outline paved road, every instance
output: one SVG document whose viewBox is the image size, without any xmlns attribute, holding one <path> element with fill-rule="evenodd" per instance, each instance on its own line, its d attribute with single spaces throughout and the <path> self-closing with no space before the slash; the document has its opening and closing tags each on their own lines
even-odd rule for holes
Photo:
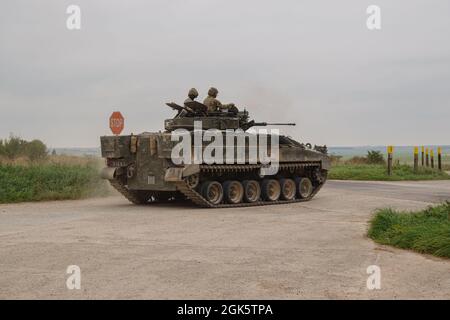
<svg viewBox="0 0 450 320">
<path fill-rule="evenodd" d="M 251 208 L 202 210 L 188 205 L 168 205 L 132 206 L 120 197 L 97 199 L 5 205 L 0 206 L 0 298 L 201 298 L 431 298 L 450 299 L 450 261 L 375 244 L 366 237 L 367 223 L 374 209 L 387 206 L 406 209 L 416 209 L 450 198 L 450 181 L 422 182 L 346 182 L 330 181 L 314 200 L 307 203 Z M 381 267 L 381 289 L 371 291 L 366 288 L 367 268 L 370 264 Z M 81 269 L 81 290 L 66 289 L 67 265 L 78 265 Z"/>
</svg>

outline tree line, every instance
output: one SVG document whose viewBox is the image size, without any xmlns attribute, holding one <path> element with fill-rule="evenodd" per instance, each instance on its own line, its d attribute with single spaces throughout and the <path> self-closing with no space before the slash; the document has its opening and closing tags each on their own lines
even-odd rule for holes
<svg viewBox="0 0 450 320">
<path fill-rule="evenodd" d="M 48 153 L 47 146 L 40 140 L 36 139 L 29 141 L 24 140 L 16 136 L 12 135 L 6 139 L 0 139 L 0 157 L 5 157 L 8 159 L 13 160 L 21 157 L 25 157 L 32 161 L 36 161 L 43 160 L 47 157 Z"/>
</svg>

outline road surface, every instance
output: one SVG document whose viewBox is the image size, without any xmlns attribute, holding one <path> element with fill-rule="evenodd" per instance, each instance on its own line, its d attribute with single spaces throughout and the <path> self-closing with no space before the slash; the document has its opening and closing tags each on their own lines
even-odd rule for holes
<svg viewBox="0 0 450 320">
<path fill-rule="evenodd" d="M 364 298 L 427 298 L 450 299 L 450 260 L 442 259 L 376 244 L 366 237 L 368 223 L 374 208 L 389 207 L 407 209 L 418 209 L 450 198 L 450 181 L 418 182 L 347 182 L 330 181 L 311 202 L 274 206 L 227 209 L 201 209 L 185 204 L 133 206 L 120 196 L 96 199 L 0 205 L 0 298 L 44 298 L 55 299 L 104 298 L 195 299 L 238 298 L 247 299 Z M 372 265 L 380 266 L 381 273 L 381 290 L 367 290 L 367 268 Z M 68 265 L 78 265 L 81 271 L 81 289 L 69 290 L 66 286 Z"/>
</svg>

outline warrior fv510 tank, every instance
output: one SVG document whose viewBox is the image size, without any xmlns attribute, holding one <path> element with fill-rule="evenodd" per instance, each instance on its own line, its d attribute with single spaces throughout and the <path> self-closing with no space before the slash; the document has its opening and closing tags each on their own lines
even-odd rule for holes
<svg viewBox="0 0 450 320">
<path fill-rule="evenodd" d="M 206 106 L 195 101 L 182 106 L 172 103 L 166 104 L 179 112 L 174 118 L 165 120 L 165 132 L 145 132 L 137 135 L 101 136 L 101 151 L 107 165 L 102 172 L 102 177 L 109 180 L 112 186 L 134 204 L 144 204 L 158 202 L 190 200 L 198 206 L 213 208 L 291 203 L 311 200 L 325 183 L 330 164 L 326 146 L 313 146 L 298 142 L 287 136 L 278 135 L 278 160 L 276 173 L 266 169 L 269 165 L 261 160 L 257 151 L 252 153 L 251 141 L 263 141 L 269 143 L 267 150 L 271 150 L 269 134 L 261 140 L 261 133 L 250 133 L 252 127 L 272 125 L 294 125 L 292 124 L 268 124 L 249 121 L 248 111 L 238 111 L 235 107 L 225 112 L 207 112 Z M 223 152 L 213 151 L 217 157 L 220 152 L 225 160 L 212 163 L 200 157 L 201 161 L 194 159 L 197 154 L 205 151 L 212 139 L 202 139 L 199 148 L 194 134 L 205 134 L 210 128 L 223 134 Z M 185 137 L 189 136 L 189 150 L 185 150 L 179 155 L 185 159 L 174 157 L 173 149 L 182 141 L 173 138 L 174 134 Z M 245 133 L 243 140 L 232 147 L 231 158 L 225 159 L 225 155 L 230 156 L 230 147 L 227 143 L 226 133 Z M 233 142 L 240 138 L 234 136 Z"/>
</svg>

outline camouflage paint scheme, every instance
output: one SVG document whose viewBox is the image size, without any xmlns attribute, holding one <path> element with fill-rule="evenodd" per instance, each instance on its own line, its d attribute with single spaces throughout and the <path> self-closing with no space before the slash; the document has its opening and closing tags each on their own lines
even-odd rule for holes
<svg viewBox="0 0 450 320">
<path fill-rule="evenodd" d="M 165 181 L 166 169 L 176 166 L 172 163 L 171 156 L 172 149 L 179 141 L 171 141 L 171 131 L 178 128 L 193 129 L 194 124 L 193 121 L 202 121 L 202 125 L 203 129 L 217 128 L 221 130 L 230 129 L 236 129 L 240 127 L 239 118 L 233 117 L 224 117 L 220 118 L 212 117 L 201 117 L 197 118 L 185 118 L 169 119 L 165 121 L 166 128 L 170 131 L 162 133 L 143 133 L 138 135 L 110 136 L 101 136 L 101 143 L 102 157 L 106 158 L 108 167 L 120 168 L 124 169 L 133 164 L 137 173 L 132 177 L 127 179 L 129 189 L 143 190 L 176 191 L 175 184 Z M 280 140 L 279 159 L 280 163 L 287 162 L 320 162 L 322 169 L 328 170 L 330 166 L 330 161 L 328 157 L 321 152 L 316 150 L 306 148 L 297 142 L 287 137 L 280 136 Z M 246 159 L 248 159 L 248 147 L 246 153 Z M 209 143 L 204 141 L 204 147 Z M 191 141 L 195 141 L 192 136 Z M 224 150 L 226 148 L 224 140 Z"/>
<path fill-rule="evenodd" d="M 279 136 L 279 171 L 275 174 L 265 176 L 263 166 L 260 162 L 249 163 L 249 151 L 253 151 L 248 142 L 251 136 L 259 140 L 263 135 L 247 132 L 245 147 L 245 163 L 238 163 L 236 148 L 234 152 L 235 162 L 231 164 L 186 164 L 176 165 L 172 160 L 172 150 L 180 141 L 172 141 L 172 131 L 182 128 L 191 135 L 191 145 L 193 149 L 195 123 L 201 123 L 201 130 L 215 129 L 222 133 L 223 141 L 223 155 L 226 155 L 226 130 L 237 130 L 246 131 L 254 126 L 281 125 L 296 125 L 294 124 L 277 124 L 259 123 L 249 119 L 247 110 L 239 111 L 233 104 L 226 110 L 209 112 L 207 106 L 196 101 L 187 100 L 182 107 L 172 102 L 166 105 L 179 112 L 174 118 L 165 120 L 165 132 L 145 132 L 137 135 L 105 136 L 100 137 L 102 155 L 106 160 L 107 167 L 102 170 L 102 177 L 109 180 L 112 186 L 132 202 L 138 204 L 157 201 L 189 199 L 196 204 L 205 207 L 215 207 L 274 204 L 289 202 L 308 201 L 317 193 L 325 182 L 330 165 L 326 146 L 313 146 L 298 142 L 286 136 Z M 248 198 L 248 192 L 260 188 L 264 193 L 261 198 L 256 197 Z M 276 200 L 279 187 L 282 186 L 283 198 L 284 202 Z M 210 187 L 214 189 L 215 200 L 208 199 Z M 270 152 L 270 140 L 266 137 L 267 149 Z M 293 193 L 296 189 L 302 193 L 293 198 Z M 203 148 L 212 143 L 203 141 Z M 246 203 L 242 203 L 242 196 L 245 196 Z M 228 203 L 223 203 L 222 195 Z M 243 185 L 245 193 L 242 195 Z"/>
</svg>

